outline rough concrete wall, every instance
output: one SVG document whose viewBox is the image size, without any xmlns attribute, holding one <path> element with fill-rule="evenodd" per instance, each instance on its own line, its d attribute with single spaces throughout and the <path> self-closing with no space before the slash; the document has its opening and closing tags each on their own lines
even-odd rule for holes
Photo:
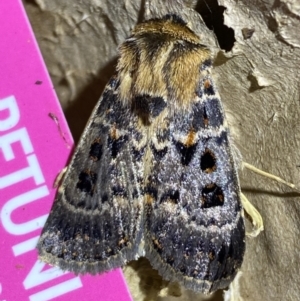
<svg viewBox="0 0 300 301">
<path fill-rule="evenodd" d="M 151 1 L 149 7 L 145 10 L 145 1 L 131 0 L 119 0 L 115 1 L 93 0 L 70 1 L 66 0 L 23 0 L 58 95 L 63 107 L 75 140 L 78 140 L 93 107 L 99 98 L 108 79 L 113 74 L 117 56 L 117 47 L 129 34 L 134 25 L 143 19 L 145 13 L 149 16 L 159 16 L 169 12 L 179 12 L 195 31 L 201 36 L 203 43 L 210 46 L 215 56 L 215 64 L 213 75 L 218 87 L 224 105 L 234 141 L 246 162 L 298 184 L 300 168 L 299 148 L 300 110 L 299 96 L 300 12 L 299 0 L 267 0 L 263 1 L 251 0 L 224 0 L 186 1 L 181 5 L 179 0 L 161 1 Z M 282 185 L 244 170 L 240 172 L 242 190 L 253 204 L 258 208 L 264 219 L 265 231 L 254 239 L 247 239 L 247 248 L 239 282 L 241 299 L 233 299 L 246 301 L 269 300 L 297 300 L 300 291 L 299 262 L 299 239 L 300 219 L 299 194 Z M 185 291 L 177 286 L 164 281 L 151 269 L 146 261 L 141 260 L 126 267 L 125 272 L 135 300 L 203 300 L 201 296 Z M 214 32 L 210 31 L 201 21 L 200 13 Z M 213 300 L 222 300 L 221 294 L 217 294 Z"/>
</svg>

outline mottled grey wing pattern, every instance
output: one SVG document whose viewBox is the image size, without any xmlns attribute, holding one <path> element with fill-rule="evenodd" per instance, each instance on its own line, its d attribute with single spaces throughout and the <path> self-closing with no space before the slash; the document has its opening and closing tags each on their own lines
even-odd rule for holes
<svg viewBox="0 0 300 301">
<path fill-rule="evenodd" d="M 201 81 L 197 92 L 198 96 L 188 112 L 177 111 L 173 114 L 169 113 L 169 117 L 165 122 L 169 125 L 168 130 L 158 136 L 152 146 L 154 163 L 146 189 L 147 195 L 146 212 L 148 213 L 146 221 L 146 255 L 154 266 L 164 278 L 181 282 L 188 288 L 206 293 L 221 288 L 227 287 L 234 277 L 242 263 L 245 246 L 244 241 L 245 232 L 243 218 L 241 214 L 240 194 L 238 181 L 228 139 L 228 130 L 224 125 L 224 113 L 217 93 L 210 78 L 206 77 Z"/>
<path fill-rule="evenodd" d="M 63 183 L 59 190 L 57 197 L 38 244 L 40 256 L 46 262 L 77 273 L 98 273 L 122 266 L 127 262 L 137 257 L 138 249 L 143 231 L 143 203 L 141 195 L 142 183 L 138 183 L 142 178 L 143 171 L 138 163 L 132 148 L 131 140 L 135 138 L 136 117 L 131 115 L 130 108 L 124 106 L 117 97 L 118 81 L 113 78 L 107 86 L 98 105 L 95 109 L 77 148 L 72 161 L 69 166 Z"/>
<path fill-rule="evenodd" d="M 84 132 L 68 170 L 38 244 L 40 256 L 44 261 L 78 273 L 100 273 L 123 265 L 127 262 L 145 254 L 153 265 L 166 280 L 180 281 L 186 288 L 204 293 L 208 293 L 228 286 L 235 276 L 242 263 L 245 247 L 245 232 L 240 199 L 240 189 L 229 142 L 229 134 L 220 100 L 210 75 L 212 64 L 210 52 L 197 35 L 190 30 L 180 16 L 168 15 L 160 19 L 153 19 L 137 25 L 128 39 L 120 46 L 120 56 L 117 68 L 118 76 L 110 81 Z"/>
</svg>

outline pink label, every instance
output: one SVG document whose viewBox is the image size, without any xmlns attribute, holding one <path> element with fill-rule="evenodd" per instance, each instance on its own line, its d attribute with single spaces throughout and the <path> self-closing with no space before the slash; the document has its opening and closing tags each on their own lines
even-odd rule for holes
<svg viewBox="0 0 300 301">
<path fill-rule="evenodd" d="M 0 255 L 0 301 L 29 300 L 33 301 L 52 300 L 131 300 L 120 269 L 98 276 L 77 276 L 71 273 L 63 272 L 57 268 L 48 266 L 38 260 L 36 248 L 37 241 L 53 202 L 57 190 L 52 187 L 56 177 L 62 169 L 66 165 L 73 146 L 73 141 L 33 34 L 22 5 L 22 0 L 0 1 Z"/>
</svg>

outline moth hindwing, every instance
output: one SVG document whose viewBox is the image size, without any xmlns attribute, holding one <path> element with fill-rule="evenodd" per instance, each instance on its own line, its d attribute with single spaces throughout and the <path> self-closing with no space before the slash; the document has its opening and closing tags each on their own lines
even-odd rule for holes
<svg viewBox="0 0 300 301">
<path fill-rule="evenodd" d="M 209 49 L 202 44 L 198 36 L 190 30 L 179 16 L 168 15 L 163 18 L 150 20 L 136 26 L 131 35 L 121 46 L 116 76 L 111 79 L 92 115 L 73 157 L 38 244 L 41 260 L 76 273 L 100 273 L 123 265 L 140 256 L 146 256 L 163 277 L 168 280 L 181 282 L 186 288 L 205 293 L 229 286 L 241 265 L 245 247 L 245 234 L 240 197 L 240 189 L 229 141 L 229 134 L 219 96 L 210 74 L 212 62 Z"/>
</svg>

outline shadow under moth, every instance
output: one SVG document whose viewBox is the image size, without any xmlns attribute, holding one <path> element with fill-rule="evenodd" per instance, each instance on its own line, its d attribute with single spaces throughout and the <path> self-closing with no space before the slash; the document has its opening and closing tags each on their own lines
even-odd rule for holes
<svg viewBox="0 0 300 301">
<path fill-rule="evenodd" d="M 209 293 L 228 286 L 235 276 L 242 263 L 245 249 L 245 231 L 240 188 L 230 144 L 229 133 L 219 95 L 211 77 L 212 60 L 209 50 L 178 15 L 168 15 L 160 19 L 149 20 L 136 26 L 131 35 L 121 46 L 116 75 L 108 83 L 84 131 L 68 169 L 38 243 L 39 256 L 43 261 L 75 273 L 101 273 L 121 266 L 141 256 L 146 256 L 164 279 L 179 282 L 187 288 L 198 292 Z"/>
</svg>

